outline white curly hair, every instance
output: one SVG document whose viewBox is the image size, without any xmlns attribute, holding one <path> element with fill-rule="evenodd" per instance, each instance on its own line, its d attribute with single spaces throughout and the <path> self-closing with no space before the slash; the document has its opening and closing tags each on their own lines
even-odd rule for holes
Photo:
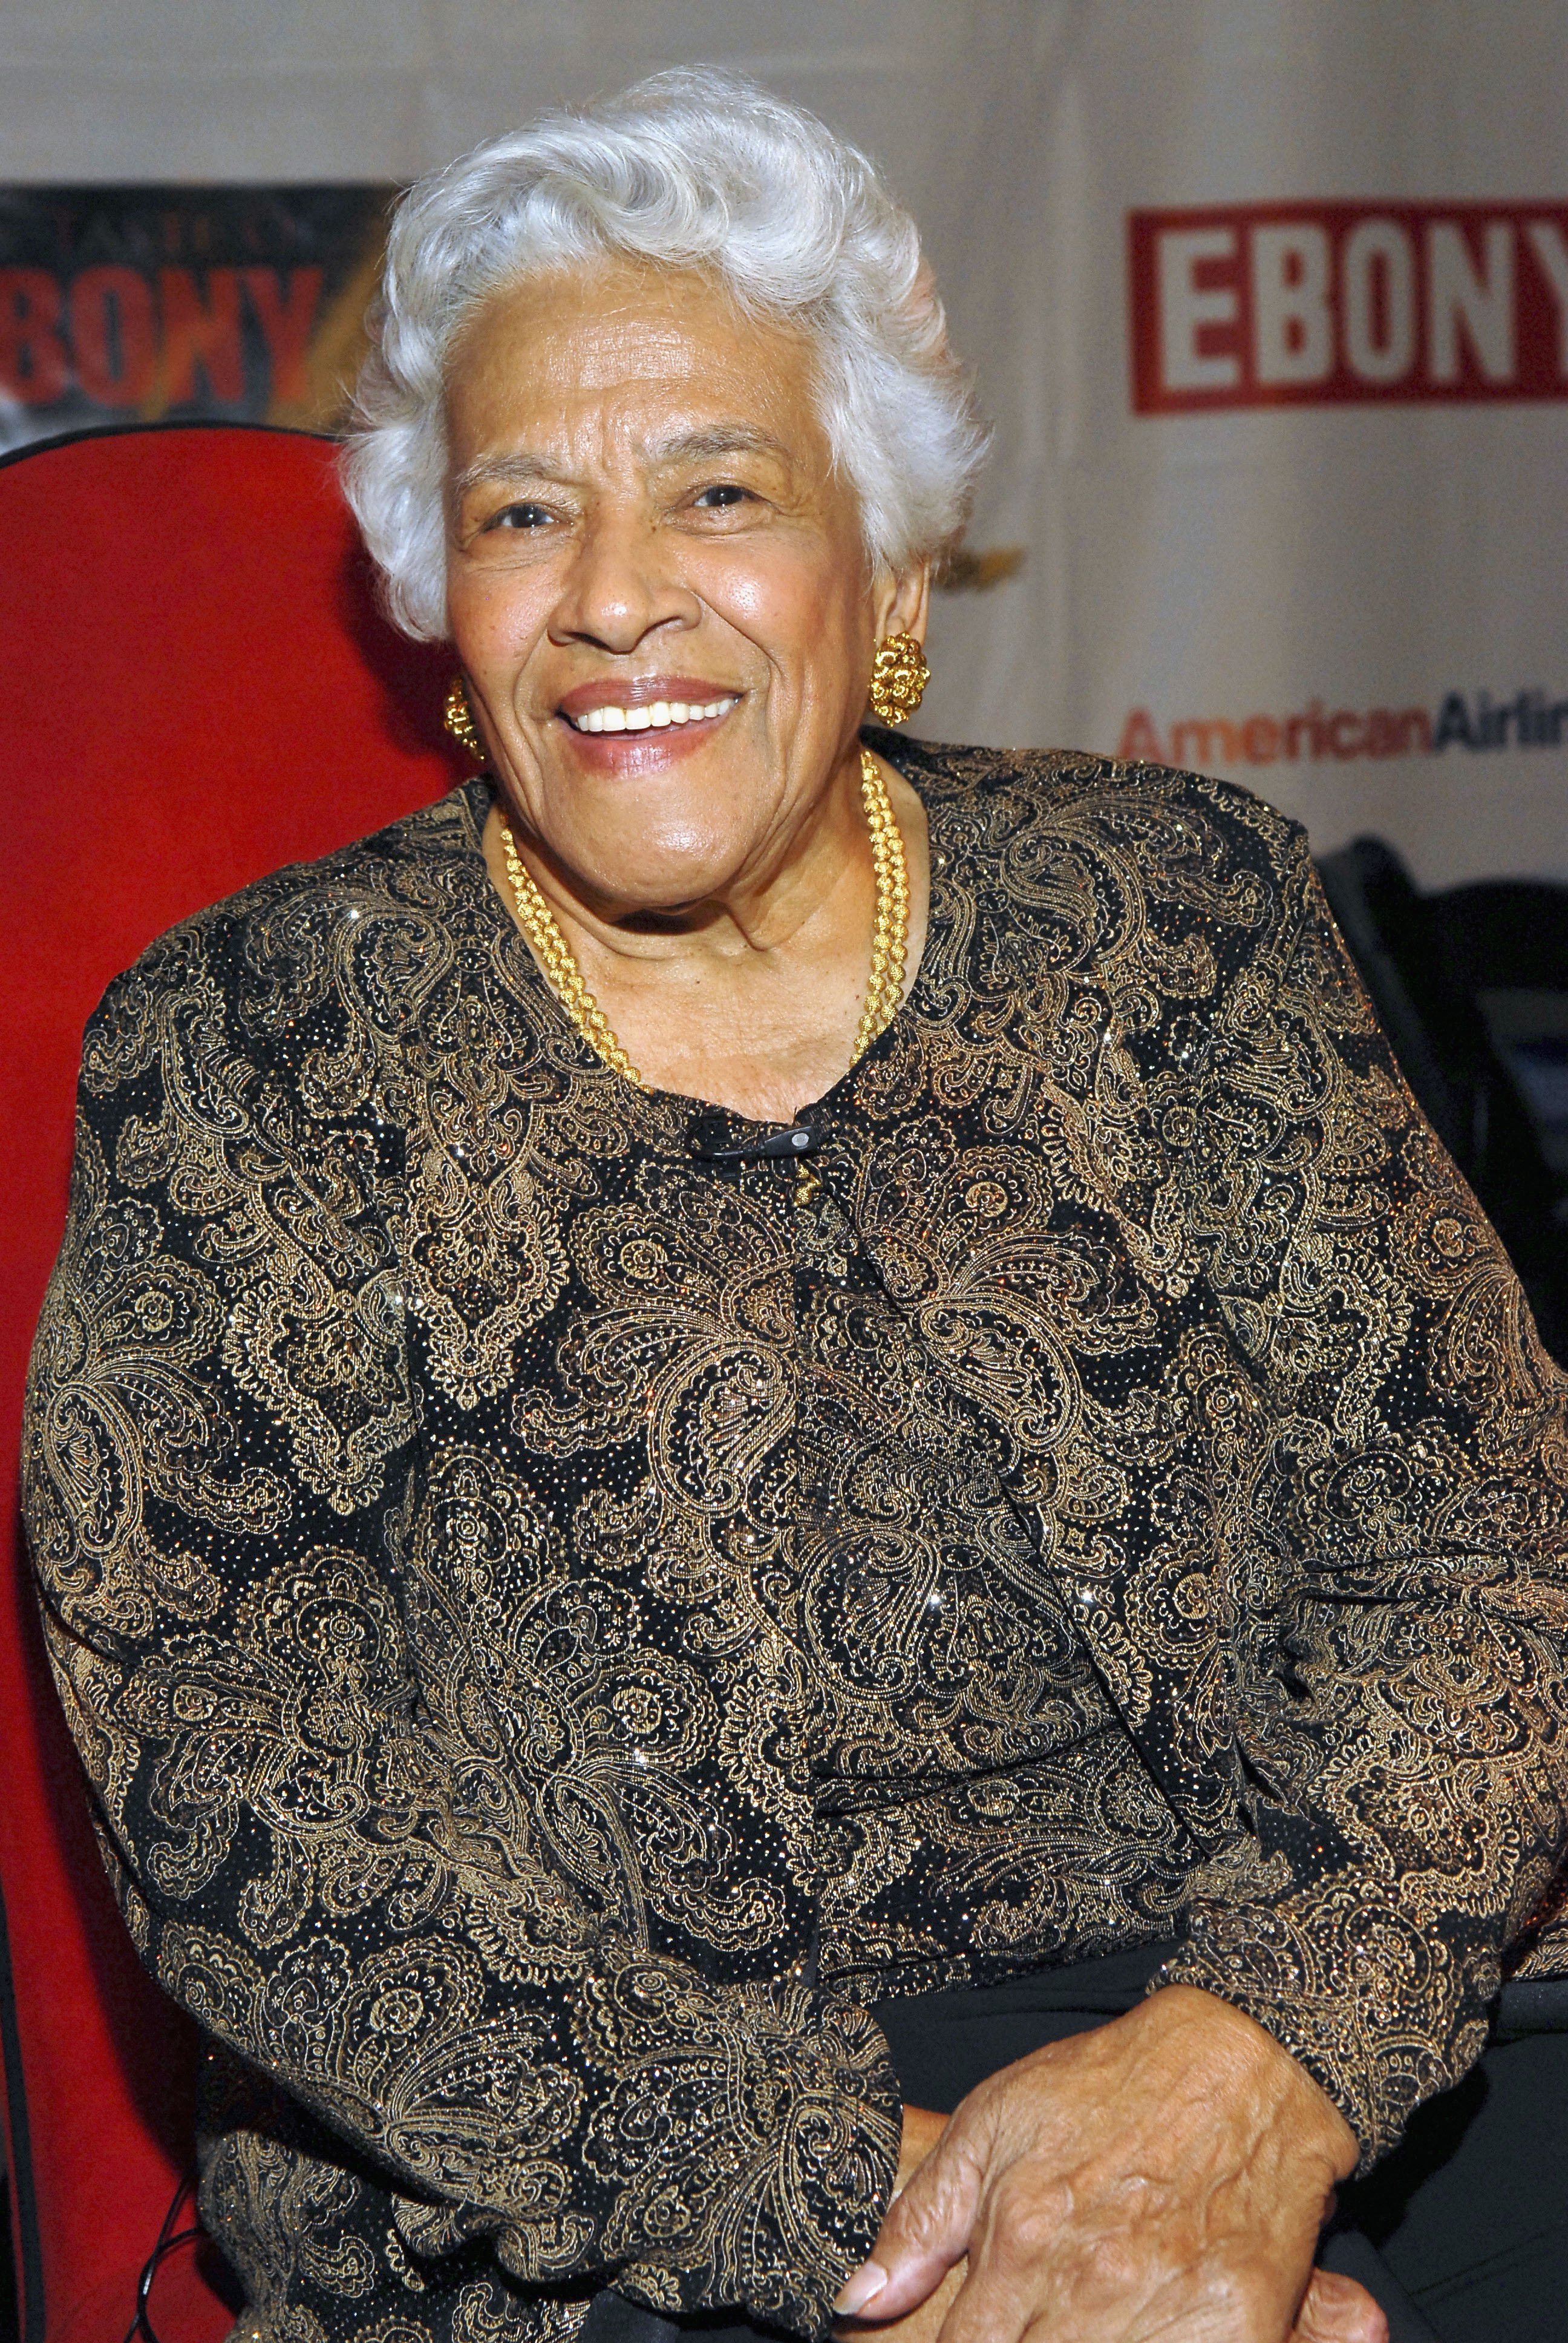
<svg viewBox="0 0 1568 2343">
<path fill-rule="evenodd" d="M 409 189 L 397 206 L 343 462 L 344 483 L 398 625 L 417 639 L 447 635 L 445 374 L 455 336 L 476 307 L 498 289 L 532 276 L 617 256 L 712 272 L 744 312 L 777 318 L 807 332 L 814 347 L 819 410 L 836 463 L 855 490 L 872 564 L 895 571 L 941 550 L 961 528 L 988 444 L 912 223 L 867 157 L 812 116 L 733 73 L 692 66 L 658 73 L 613 99 L 578 112 L 557 112 L 487 143 Z"/>
</svg>

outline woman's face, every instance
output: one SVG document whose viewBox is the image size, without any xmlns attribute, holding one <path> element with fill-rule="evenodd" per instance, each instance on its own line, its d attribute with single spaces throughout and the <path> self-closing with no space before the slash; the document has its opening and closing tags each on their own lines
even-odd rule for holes
<svg viewBox="0 0 1568 2343">
<path fill-rule="evenodd" d="M 454 351 L 447 396 L 450 451 L 448 591 L 454 637 L 478 717 L 516 810 L 573 888 L 612 913 L 674 910 L 768 883 L 842 769 L 861 717 L 877 636 L 924 624 L 925 575 L 872 579 L 853 493 L 835 468 L 814 401 L 809 345 L 787 327 L 745 318 L 706 277 L 607 264 L 591 271 L 531 280 L 492 297 L 473 317 Z"/>
</svg>

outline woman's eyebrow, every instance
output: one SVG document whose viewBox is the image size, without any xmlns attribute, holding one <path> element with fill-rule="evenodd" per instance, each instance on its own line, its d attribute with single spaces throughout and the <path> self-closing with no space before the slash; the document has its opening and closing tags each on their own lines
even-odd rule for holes
<svg viewBox="0 0 1568 2343">
<path fill-rule="evenodd" d="M 769 455 L 788 462 L 792 458 L 789 447 L 775 436 L 752 426 L 738 423 L 700 427 L 646 444 L 640 451 L 644 462 L 658 467 L 733 455 Z M 477 457 L 454 476 L 451 492 L 459 498 L 475 486 L 537 481 L 570 487 L 579 478 L 575 469 L 544 455 L 524 449 Z"/>
<path fill-rule="evenodd" d="M 573 477 L 569 469 L 546 457 L 524 450 L 503 455 L 478 456 L 453 478 L 452 491 L 458 498 L 476 486 L 511 482 L 539 481 L 568 486 Z"/>
<path fill-rule="evenodd" d="M 789 460 L 791 452 L 779 437 L 754 427 L 739 423 L 718 425 L 689 431 L 648 445 L 644 451 L 647 459 L 657 465 L 737 454 L 765 454 Z"/>
</svg>

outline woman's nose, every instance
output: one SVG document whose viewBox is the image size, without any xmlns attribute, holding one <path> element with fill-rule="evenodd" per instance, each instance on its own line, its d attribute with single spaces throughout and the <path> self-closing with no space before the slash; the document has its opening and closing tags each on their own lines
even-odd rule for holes
<svg viewBox="0 0 1568 2343">
<path fill-rule="evenodd" d="M 550 638 L 558 643 L 588 641 L 619 656 L 633 652 L 647 634 L 665 625 L 694 626 L 701 616 L 698 598 L 674 577 L 652 531 L 630 518 L 598 517 L 584 529 L 550 621 Z"/>
</svg>

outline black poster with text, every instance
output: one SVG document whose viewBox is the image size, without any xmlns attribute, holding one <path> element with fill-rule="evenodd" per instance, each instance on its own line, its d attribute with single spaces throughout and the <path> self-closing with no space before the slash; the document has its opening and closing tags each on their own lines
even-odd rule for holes
<svg viewBox="0 0 1568 2343">
<path fill-rule="evenodd" d="M 328 428 L 341 417 L 364 347 L 364 315 L 376 289 L 393 188 L 382 186 L 0 186 L 0 450 L 101 425 L 209 417 Z"/>
</svg>

